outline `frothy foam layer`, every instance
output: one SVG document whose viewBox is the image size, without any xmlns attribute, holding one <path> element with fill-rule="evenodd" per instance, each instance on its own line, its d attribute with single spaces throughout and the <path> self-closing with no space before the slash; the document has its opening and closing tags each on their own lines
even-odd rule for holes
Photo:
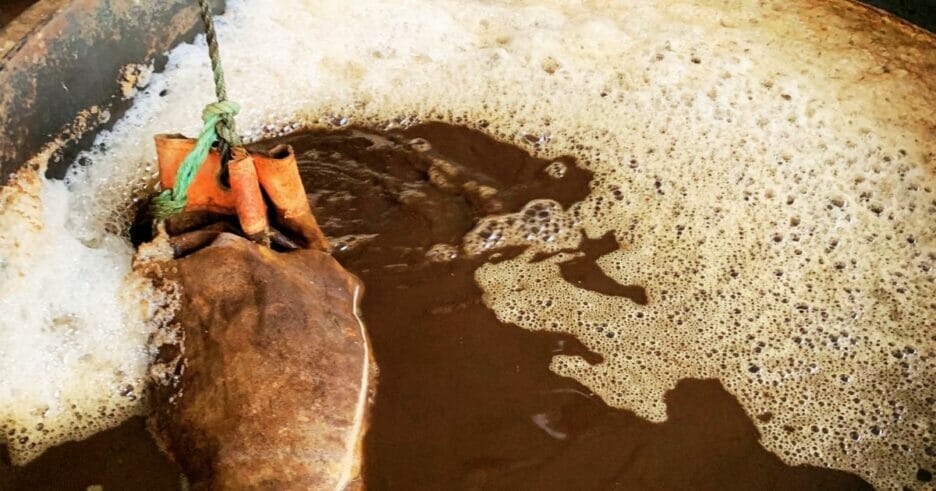
<svg viewBox="0 0 936 491">
<path fill-rule="evenodd" d="M 237 122 L 253 138 L 278 134 L 306 125 L 399 124 L 431 119 L 468 124 L 552 158 L 573 153 L 596 174 L 592 195 L 563 218 L 594 236 L 613 229 L 625 248 L 599 261 L 606 273 L 624 283 L 646 285 L 650 301 L 646 307 L 576 289 L 562 281 L 553 259 L 529 265 L 527 256 L 482 268 L 477 276 L 496 315 L 526 328 L 570 331 L 607 360 L 593 367 L 576 358 L 555 359 L 554 370 L 577 378 L 612 403 L 654 420 L 665 418 L 662 394 L 681 377 L 719 377 L 756 419 L 766 446 L 790 463 L 812 463 L 856 472 L 881 487 L 896 488 L 911 481 L 918 466 L 932 464 L 934 357 L 936 231 L 933 170 L 936 48 L 932 36 L 910 31 L 842 1 L 695 2 L 672 5 L 644 1 L 597 7 L 548 2 L 505 4 L 455 2 L 258 1 L 232 2 L 218 26 L 230 97 L 245 107 Z M 201 108 L 214 97 L 205 47 L 200 43 L 173 50 L 165 74 L 155 74 L 125 117 L 84 158 L 93 165 L 76 169 L 69 178 L 72 232 L 94 247 L 127 226 L 126 204 L 154 182 L 152 134 L 170 131 L 197 132 Z M 524 238 L 509 226 L 498 229 Z"/>
<path fill-rule="evenodd" d="M 141 411 L 145 385 L 144 375 L 151 355 L 145 346 L 152 327 L 146 320 L 153 318 L 153 297 L 144 281 L 130 272 L 129 263 L 115 260 L 132 254 L 129 243 L 112 236 L 91 248 L 69 232 L 66 222 L 70 197 L 63 181 L 44 181 L 35 170 L 20 171 L 14 184 L 0 191 L 0 228 L 4 233 L 0 240 L 0 378 L 0 442 L 8 445 L 13 463 L 24 463 L 54 444 L 85 437 L 112 426 Z"/>
<path fill-rule="evenodd" d="M 479 254 L 485 251 L 515 245 L 535 245 L 538 249 L 555 250 L 574 247 L 578 244 L 580 238 L 574 212 L 566 213 L 561 204 L 553 200 L 541 199 L 526 204 L 520 212 L 487 217 L 479 221 L 475 228 L 463 238 L 463 247 L 468 254 Z M 578 205 L 572 205 L 576 210 Z"/>
</svg>

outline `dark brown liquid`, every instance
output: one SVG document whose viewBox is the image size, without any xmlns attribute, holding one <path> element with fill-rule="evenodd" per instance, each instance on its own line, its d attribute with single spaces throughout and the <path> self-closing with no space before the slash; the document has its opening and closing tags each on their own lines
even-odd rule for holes
<svg viewBox="0 0 936 491">
<path fill-rule="evenodd" d="M 640 305 L 645 305 L 648 301 L 645 289 L 638 285 L 621 285 L 604 273 L 597 264 L 595 260 L 602 256 L 620 249 L 620 247 L 612 232 L 609 232 L 597 239 L 592 239 L 584 235 L 577 251 L 583 254 L 582 255 L 559 264 L 560 274 L 564 280 L 580 288 L 611 296 L 615 296 L 628 298 Z M 534 262 L 543 260 L 556 254 L 539 254 L 534 257 Z"/>
<path fill-rule="evenodd" d="M 377 235 L 335 252 L 336 257 L 367 284 L 362 308 L 380 370 L 376 403 L 365 445 L 365 479 L 370 489 L 865 489 L 871 487 L 848 473 L 804 466 L 788 466 L 760 446 L 758 432 L 737 401 L 714 380 L 684 380 L 666 395 L 668 421 L 655 425 L 624 410 L 610 408 L 581 384 L 547 370 L 554 354 L 580 355 L 592 364 L 602 361 L 568 334 L 529 331 L 500 322 L 483 303 L 472 273 L 485 260 L 496 261 L 519 253 L 517 248 L 499 251 L 484 258 L 458 258 L 440 263 L 428 260 L 425 253 L 436 243 L 458 244 L 477 218 L 492 210 L 515 211 L 534 198 L 552 198 L 566 206 L 586 196 L 589 174 L 567 159 L 567 174 L 557 181 L 541 171 L 549 163 L 475 132 L 437 123 L 383 135 L 358 130 L 306 133 L 262 144 L 289 143 L 296 149 L 307 190 L 311 191 L 319 220 L 331 238 L 361 233 Z M 177 489 L 177 470 L 158 455 L 136 419 L 100 436 L 54 449 L 23 469 L 0 468 L 0 487 L 23 489 L 83 489 L 90 484 L 104 484 L 105 489 Z M 562 277 L 576 286 L 645 303 L 653 285 L 617 285 L 593 261 L 618 247 L 611 235 L 583 242 L 583 256 L 561 264 Z M 430 168 L 433 157 L 451 162 L 458 171 L 442 178 Z M 469 180 L 499 190 L 495 201 L 478 196 Z M 406 142 L 418 137 L 430 141 L 433 150 L 421 153 Z"/>
</svg>

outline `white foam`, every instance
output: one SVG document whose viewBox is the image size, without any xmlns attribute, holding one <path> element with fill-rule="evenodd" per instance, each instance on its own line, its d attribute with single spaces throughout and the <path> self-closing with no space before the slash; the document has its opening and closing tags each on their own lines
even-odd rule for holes
<svg viewBox="0 0 936 491">
<path fill-rule="evenodd" d="M 577 246 L 580 238 L 579 225 L 574 217 L 575 212 L 567 213 L 559 202 L 549 199 L 537 199 L 527 203 L 519 212 L 492 216 L 483 218 L 463 239 L 463 247 L 467 253 L 472 255 L 507 246 L 520 245 L 537 245 L 539 249 L 552 251 Z"/>
<path fill-rule="evenodd" d="M 505 3 L 446 1 L 258 1 L 233 3 L 217 24 L 231 98 L 245 107 L 237 123 L 251 138 L 275 135 L 306 125 L 401 125 L 432 119 L 464 123 L 526 147 L 545 158 L 574 154 L 596 174 L 592 194 L 574 211 L 575 225 L 595 236 L 614 229 L 625 248 L 599 261 L 610 277 L 647 286 L 650 302 L 646 307 L 565 286 L 552 259 L 529 265 L 526 256 L 481 268 L 477 277 L 498 317 L 530 329 L 546 328 L 574 333 L 608 361 L 593 367 L 576 358 L 556 358 L 552 368 L 587 384 L 610 403 L 657 421 L 665 416 L 662 396 L 680 377 L 719 377 L 752 416 L 771 412 L 770 421 L 755 420 L 766 446 L 790 463 L 809 463 L 853 471 L 882 488 L 900 488 L 927 459 L 924 448 L 933 444 L 934 349 L 936 240 L 933 166 L 936 51 L 933 38 L 872 17 L 843 1 L 625 2 L 599 6 L 554 1 Z M 83 157 L 94 164 L 69 176 L 71 232 L 87 247 L 100 247 L 128 224 L 127 204 L 154 183 L 152 133 L 198 131 L 200 109 L 214 97 L 203 41 L 174 49 L 164 74 L 154 74 L 124 118 L 98 140 L 100 147 Z M 108 264 L 126 264 L 126 253 L 113 253 Z"/>
<path fill-rule="evenodd" d="M 0 441 L 8 444 L 13 462 L 22 464 L 58 442 L 84 438 L 140 412 L 145 383 L 143 376 L 150 358 L 146 343 L 150 328 L 145 321 L 150 309 L 141 280 L 130 273 L 129 262 L 116 260 L 129 257 L 133 250 L 125 241 L 112 237 L 90 248 L 70 233 L 66 225 L 70 196 L 63 181 L 46 181 L 29 169 L 19 174 L 16 185 L 0 191 L 0 228 L 4 231 L 0 244 L 0 361 Z"/>
</svg>

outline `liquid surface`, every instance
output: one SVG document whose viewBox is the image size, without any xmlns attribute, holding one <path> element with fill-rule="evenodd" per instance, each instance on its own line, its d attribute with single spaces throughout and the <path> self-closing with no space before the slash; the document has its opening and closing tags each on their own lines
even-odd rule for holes
<svg viewBox="0 0 936 491">
<path fill-rule="evenodd" d="M 362 308 L 380 371 L 377 398 L 365 447 L 365 479 L 370 489 L 687 489 L 868 489 L 860 479 L 838 471 L 786 465 L 760 445 L 756 428 L 735 399 L 715 380 L 685 380 L 666 395 L 669 418 L 663 425 L 648 422 L 625 410 L 610 408 L 583 385 L 549 371 L 550 361 L 555 354 L 576 355 L 597 364 L 603 360 L 569 335 L 529 331 L 502 323 L 484 304 L 473 276 L 479 264 L 517 256 L 524 247 L 503 248 L 481 256 L 466 256 L 458 249 L 463 237 L 492 206 L 506 213 L 517 211 L 531 200 L 549 198 L 566 208 L 587 195 L 590 176 L 570 158 L 562 159 L 568 170 L 558 179 L 543 171 L 551 163 L 473 131 L 436 123 L 387 134 L 356 130 L 297 135 L 261 144 L 290 143 L 297 151 L 302 175 L 324 229 L 338 246 L 335 256 L 367 284 Z M 145 481 L 149 489 L 178 489 L 178 469 L 166 462 L 146 435 L 138 418 L 83 442 L 57 447 L 24 468 L 0 467 L 0 486 L 6 489 L 83 489 L 92 483 L 119 490 Z M 621 286 L 601 273 L 593 261 L 619 248 L 612 236 L 582 240 L 581 256 L 563 263 L 563 277 L 574 284 L 641 303 L 648 302 L 642 286 Z M 497 191 L 479 198 L 478 183 Z M 446 176 L 429 170 L 445 162 Z"/>
<path fill-rule="evenodd" d="M 466 124 L 550 161 L 571 154 L 594 175 L 586 197 L 572 206 L 545 198 L 485 213 L 511 213 L 482 220 L 466 239 L 465 252 L 479 257 L 511 244 L 531 249 L 515 257 L 483 264 L 475 272 L 484 303 L 501 321 L 532 331 L 570 334 L 603 358 L 602 364 L 559 353 L 549 365 L 554 373 L 575 379 L 611 405 L 662 425 L 668 419 L 666 395 L 685 378 L 718 379 L 753 419 L 763 445 L 789 465 L 806 464 L 854 472 L 883 490 L 922 487 L 935 464 L 936 342 L 931 330 L 936 321 L 936 159 L 936 38 L 847 0 L 690 0 L 683 2 L 439 1 L 233 0 L 216 25 L 228 69 L 228 94 L 243 107 L 237 123 L 249 140 L 288 134 L 302 128 L 365 126 L 400 130 L 424 120 Z M 50 181 L 28 202 L 57 216 L 9 213 L 17 238 L 51 252 L 79 240 L 97 260 L 96 272 L 112 272 L 93 289 L 83 288 L 85 261 L 41 261 L 31 264 L 0 240 L 0 257 L 23 277 L 7 284 L 43 285 L 49 270 L 67 279 L 60 288 L 86 292 L 102 313 L 94 316 L 53 296 L 13 296 L 5 311 L 30 313 L 2 332 L 32 332 L 66 360 L 118 358 L 97 371 L 63 362 L 29 366 L 0 356 L 0 418 L 17 428 L 10 452 L 22 460 L 69 436 L 116 424 L 143 405 L 122 395 L 126 382 L 137 383 L 151 355 L 136 345 L 154 327 L 119 315 L 136 300 L 120 298 L 130 253 L 125 234 L 136 200 L 154 191 L 153 133 L 199 131 L 201 107 L 215 98 L 203 43 L 173 49 L 164 73 L 153 75 L 130 109 L 71 170 L 66 188 Z M 593 261 L 607 279 L 581 284 L 565 281 L 565 273 L 584 232 L 594 240 L 611 233 L 620 248 Z M 1 348 L 31 361 L 32 336 L 4 337 Z M 613 293 L 610 282 L 644 287 L 646 305 Z M 87 335 L 70 337 L 50 320 L 78 317 Z M 426 174 L 443 181 L 449 168 L 441 163 Z M 58 385 L 77 389 L 64 398 L 48 397 Z M 84 341 L 106 333 L 122 346 Z M 442 245 L 432 253 L 444 259 L 452 250 Z M 470 193 L 482 198 L 490 191 L 480 185 Z M 96 411 L 69 412 L 71 403 Z"/>
<path fill-rule="evenodd" d="M 613 232 L 609 232 L 597 239 L 592 239 L 584 236 L 577 250 L 567 250 L 559 252 L 577 252 L 581 253 L 565 261 L 558 263 L 561 277 L 567 282 L 580 288 L 601 294 L 627 298 L 640 305 L 644 305 L 648 302 L 646 290 L 638 285 L 622 285 L 609 276 L 597 265 L 596 260 L 602 256 L 619 251 L 621 248 L 614 236 Z M 553 257 L 556 253 L 551 254 L 539 254 L 531 260 L 537 262 Z"/>
</svg>

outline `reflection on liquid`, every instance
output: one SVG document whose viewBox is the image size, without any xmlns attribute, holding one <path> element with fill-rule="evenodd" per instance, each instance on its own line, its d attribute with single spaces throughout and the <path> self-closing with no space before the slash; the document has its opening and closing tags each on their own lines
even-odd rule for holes
<svg viewBox="0 0 936 491">
<path fill-rule="evenodd" d="M 472 273 L 484 261 L 498 261 L 521 254 L 522 248 L 502 250 L 480 257 L 447 256 L 447 260 L 430 260 L 426 253 L 438 244 L 456 244 L 495 198 L 505 212 L 516 211 L 533 198 L 552 198 L 566 207 L 586 195 L 590 176 L 570 159 L 561 180 L 541 172 L 549 163 L 473 131 L 431 123 L 386 135 L 360 130 L 306 133 L 262 144 L 290 143 L 303 158 L 299 165 L 326 233 L 333 237 L 370 236 L 334 253 L 343 265 L 363 279 L 367 289 L 362 306 L 380 371 L 376 402 L 365 446 L 365 477 L 370 489 L 862 489 L 870 486 L 851 474 L 805 466 L 790 467 L 761 447 L 757 430 L 734 398 L 715 380 L 684 380 L 666 395 L 669 420 L 653 425 L 628 411 L 609 407 L 578 382 L 549 372 L 548 365 L 555 354 L 578 355 L 595 364 L 603 360 L 568 334 L 529 331 L 501 323 L 483 303 Z M 142 431 L 140 419 L 109 432 L 55 449 L 23 469 L 0 468 L 0 487 L 24 489 L 82 489 L 91 484 L 104 484 L 106 488 L 139 487 L 142 475 L 154 489 L 176 489 L 177 469 L 160 457 Z M 618 248 L 612 236 L 584 240 L 579 256 L 562 264 L 563 278 L 579 287 L 646 303 L 648 297 L 641 286 L 616 284 L 594 263 L 597 258 Z M 444 178 L 429 176 L 432 162 L 443 159 L 452 166 Z M 469 181 L 497 189 L 494 196 L 478 197 Z"/>
</svg>

